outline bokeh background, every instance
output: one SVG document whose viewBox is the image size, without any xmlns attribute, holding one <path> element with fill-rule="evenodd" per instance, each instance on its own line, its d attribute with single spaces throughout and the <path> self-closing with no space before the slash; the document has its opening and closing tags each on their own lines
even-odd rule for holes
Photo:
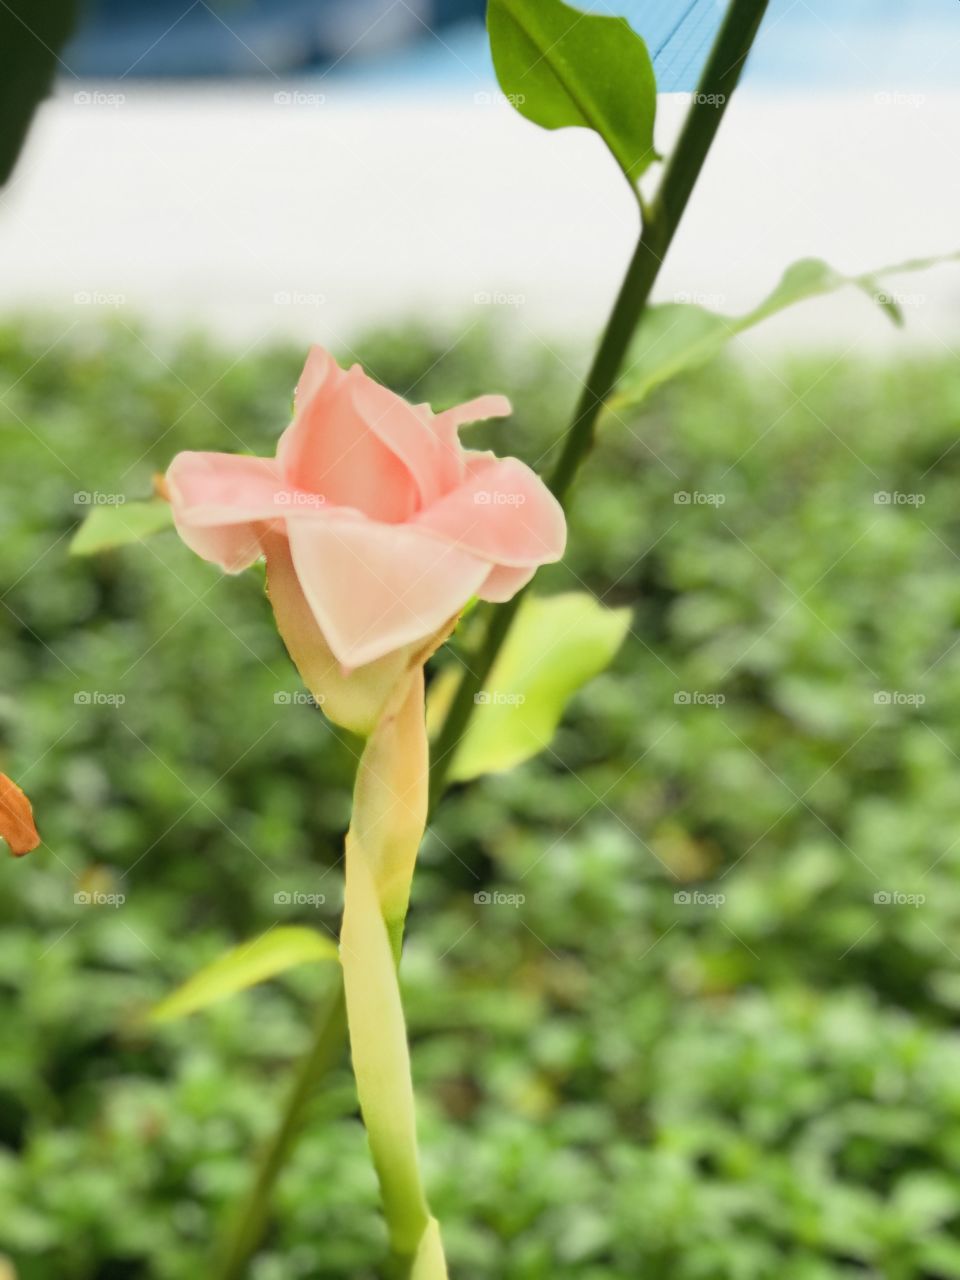
<svg viewBox="0 0 960 1280">
<path fill-rule="evenodd" d="M 488 390 L 510 393 L 517 415 L 477 436 L 544 469 L 554 455 L 631 240 L 629 196 L 594 138 L 537 132 L 497 97 L 474 4 L 210 5 L 102 4 L 85 19 L 0 205 L 0 442 L 0 763 L 33 797 L 45 847 L 0 869 L 0 1253 L 19 1280 L 195 1280 L 276 1114 L 328 975 L 300 970 L 181 1023 L 147 1029 L 143 1012 L 208 959 L 284 920 L 337 929 L 341 847 L 357 745 L 308 705 L 274 630 L 258 573 L 227 580 L 167 535 L 86 561 L 67 556 L 73 529 L 103 495 L 141 497 L 178 448 L 273 450 L 308 339 L 321 341 L 403 393 L 440 407 Z M 634 611 L 630 634 L 613 667 L 577 697 L 550 748 L 514 773 L 450 791 L 421 854 L 403 969 L 429 1187 L 460 1280 L 579 1278 L 949 1280 L 960 1275 L 960 567 L 957 276 L 947 268 L 902 282 L 902 335 L 862 297 L 813 304 L 740 341 L 728 357 L 660 390 L 638 413 L 607 421 L 571 504 L 570 555 L 538 579 L 541 592 L 578 588 Z M 732 310 L 755 303 L 791 258 L 817 251 L 847 271 L 957 247 L 956 84 L 960 18 L 954 3 L 775 3 L 659 291 Z M 255 1280 L 365 1280 L 378 1274 L 385 1232 L 346 1067 L 313 1100 L 309 1128 L 282 1178 Z M 666 143 L 719 8 L 633 2 L 625 11 L 658 52 Z M 484 890 L 523 901 L 476 902 Z"/>
</svg>

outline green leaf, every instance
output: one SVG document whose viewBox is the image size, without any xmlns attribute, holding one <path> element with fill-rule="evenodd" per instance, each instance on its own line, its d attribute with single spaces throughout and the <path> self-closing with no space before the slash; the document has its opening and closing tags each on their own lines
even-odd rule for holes
<svg viewBox="0 0 960 1280">
<path fill-rule="evenodd" d="M 88 555 L 139 541 L 173 525 L 172 509 L 167 501 L 159 498 L 145 501 L 124 502 L 93 507 L 75 533 L 70 545 L 71 555 Z"/>
<path fill-rule="evenodd" d="M 195 974 L 152 1010 L 150 1016 L 152 1021 L 170 1021 L 210 1006 L 236 993 L 302 964 L 321 961 L 339 961 L 336 943 L 311 928 L 304 926 L 279 926 L 250 942 L 229 950 Z"/>
<path fill-rule="evenodd" d="M 656 84 L 652 63 L 644 41 L 623 18 L 584 13 L 557 0 L 489 0 L 487 18 L 493 60 L 499 84 L 511 103 L 524 117 L 549 130 L 574 125 L 591 128 L 601 136 L 632 185 L 657 157 L 653 137 L 656 108 Z"/>
<path fill-rule="evenodd" d="M 13 169 L 37 105 L 49 93 L 55 71 L 64 65 L 58 55 L 73 29 L 77 8 L 75 0 L 45 0 L 41 5 L 32 0 L 6 0 L 0 7 L 0 185 L 6 182 Z"/>
<path fill-rule="evenodd" d="M 545 598 L 526 596 L 476 705 L 468 727 L 455 755 L 449 777 L 460 782 L 486 773 L 506 770 L 537 754 L 550 743 L 570 696 L 609 664 L 626 635 L 630 622 L 630 609 L 609 609 L 585 593 L 568 593 Z M 458 673 L 449 669 L 432 683 L 428 705 L 428 728 L 437 729 L 457 687 Z"/>
<path fill-rule="evenodd" d="M 656 386 L 711 359 L 733 338 L 770 317 L 798 303 L 851 286 L 862 290 L 899 325 L 904 320 L 895 295 L 880 283 L 887 276 L 922 271 L 944 263 L 960 260 L 960 252 L 939 257 L 913 260 L 855 276 L 843 275 L 819 259 L 802 259 L 789 267 L 772 293 L 754 309 L 742 315 L 725 315 L 694 304 L 680 302 L 652 307 L 644 315 L 625 374 L 616 393 L 609 399 L 607 408 L 618 411 L 642 402 Z"/>
</svg>

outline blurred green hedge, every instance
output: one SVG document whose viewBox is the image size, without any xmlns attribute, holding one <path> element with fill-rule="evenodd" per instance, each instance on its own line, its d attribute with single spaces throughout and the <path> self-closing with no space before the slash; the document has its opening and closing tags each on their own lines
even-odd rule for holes
<svg viewBox="0 0 960 1280">
<path fill-rule="evenodd" d="M 717 365 L 659 394 L 638 417 L 607 421 L 573 503 L 569 560 L 541 576 L 542 592 L 579 585 L 636 611 L 632 634 L 612 669 L 579 696 L 550 750 L 530 766 L 449 794 L 423 849 L 404 967 L 429 1182 L 458 1280 L 668 1277 L 672 1280 L 960 1277 L 960 935 L 960 372 L 948 359 L 876 364 L 800 361 L 767 371 Z M 38 319 L 0 329 L 0 765 L 29 789 L 47 844 L 28 860 L 2 862 L 0 960 L 0 1246 L 23 1280 L 183 1280 L 209 1274 L 209 1246 L 273 1117 L 327 974 L 302 971 L 176 1026 L 144 1030 L 143 1010 L 224 946 L 291 919 L 337 928 L 340 852 L 356 745 L 310 708 L 275 635 L 257 572 L 226 580 L 169 535 L 88 562 L 67 559 L 68 537 L 90 502 L 148 494 L 151 478 L 180 447 L 272 451 L 303 354 L 285 348 L 236 356 L 195 335 L 174 345 L 119 324 L 92 330 Z M 385 1239 L 347 1071 L 316 1098 L 310 1129 L 285 1175 L 255 1280 L 364 1280 L 377 1274 Z M 413 329 L 369 336 L 357 350 L 375 376 L 437 407 L 490 389 L 510 392 L 518 414 L 474 437 L 545 467 L 574 394 L 577 357 L 473 329 L 454 344 Z M 495 888 L 525 898 L 520 906 L 477 904 L 474 894 Z M 275 894 L 324 895 L 320 907 L 277 904 Z M 93 891 L 124 898 L 115 907 L 74 900 Z"/>
</svg>

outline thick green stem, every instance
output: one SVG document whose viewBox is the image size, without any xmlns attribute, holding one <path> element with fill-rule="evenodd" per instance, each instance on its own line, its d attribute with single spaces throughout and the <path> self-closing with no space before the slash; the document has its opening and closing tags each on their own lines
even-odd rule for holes
<svg viewBox="0 0 960 1280">
<path fill-rule="evenodd" d="M 576 407 L 561 455 L 549 479 L 551 489 L 564 503 L 574 477 L 592 447 L 598 416 L 616 381 L 626 353 L 740 74 L 767 6 L 767 0 L 732 0 L 656 195 L 645 211 L 642 232 Z M 319 1017 L 313 1043 L 299 1069 L 278 1127 L 262 1154 L 250 1192 L 240 1208 L 219 1268 L 214 1272 L 218 1280 L 241 1280 L 262 1236 L 273 1185 L 299 1131 L 307 1104 L 321 1076 L 338 1060 L 343 1050 L 346 1028 L 343 991 L 339 978 L 337 990 Z M 443 791 L 454 751 L 468 724 L 473 707 L 513 621 L 520 599 L 519 595 L 492 612 L 482 646 L 461 681 L 436 743 L 431 780 L 431 810 Z"/>
<path fill-rule="evenodd" d="M 423 667 L 418 659 L 398 683 L 364 748 L 357 770 L 350 827 L 346 839 L 345 880 L 340 949 L 352 1062 L 359 1103 L 378 1180 L 393 1259 L 425 1280 L 447 1280 L 439 1229 L 431 1216 L 421 1171 L 409 1039 L 397 975 L 403 929 L 417 857 L 426 825 L 428 761 Z"/>
<path fill-rule="evenodd" d="M 579 398 L 561 454 L 548 480 L 551 490 L 564 505 L 572 482 L 593 445 L 597 418 L 617 380 L 625 356 L 649 300 L 651 292 L 739 78 L 767 6 L 767 0 L 732 0 L 707 62 L 676 145 L 667 164 L 657 193 L 645 211 L 642 231 Z M 522 592 L 492 612 L 483 641 L 464 673 L 434 746 L 431 782 L 431 809 L 442 794 L 455 750 L 468 725 L 476 700 L 511 627 L 521 599 Z"/>
</svg>

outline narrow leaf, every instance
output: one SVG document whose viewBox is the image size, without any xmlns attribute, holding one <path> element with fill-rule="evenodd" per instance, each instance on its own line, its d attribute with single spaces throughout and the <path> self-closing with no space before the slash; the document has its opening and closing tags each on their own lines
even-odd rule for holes
<svg viewBox="0 0 960 1280">
<path fill-rule="evenodd" d="M 70 545 L 71 555 L 88 555 L 140 541 L 153 534 L 173 526 L 173 516 L 170 504 L 161 498 L 94 506 L 76 531 Z"/>
<path fill-rule="evenodd" d="M 607 407 L 618 411 L 642 402 L 655 387 L 691 368 L 707 363 L 734 337 L 794 305 L 850 286 L 860 289 L 898 324 L 904 320 L 894 292 L 880 283 L 887 276 L 922 271 L 944 263 L 960 260 L 959 253 L 932 258 L 913 260 L 859 275 L 843 275 L 819 259 L 803 259 L 790 266 L 774 290 L 756 307 L 743 315 L 726 315 L 692 304 L 680 302 L 652 307 L 644 315 L 624 377 Z"/>
<path fill-rule="evenodd" d="M 304 963 L 338 961 L 338 950 L 334 941 L 305 926 L 279 926 L 246 944 L 230 949 L 190 978 L 151 1011 L 152 1021 L 167 1021 L 179 1018 L 214 1004 L 232 995 Z"/>
<path fill-rule="evenodd" d="M 652 63 L 645 43 L 623 18 L 586 13 L 556 0 L 489 0 L 487 18 L 494 64 L 500 86 L 514 107 L 526 118 L 548 130 L 576 125 L 591 128 L 603 139 L 632 185 L 657 157 L 653 137 L 656 108 L 656 84 Z"/>
<path fill-rule="evenodd" d="M 568 701 L 574 693 L 609 664 L 626 635 L 630 620 L 630 609 L 611 610 L 586 593 L 569 593 L 545 598 L 526 596 L 475 707 L 468 728 L 456 752 L 449 777 L 462 781 L 487 773 L 507 770 L 548 747 Z M 437 729 L 458 684 L 457 672 L 447 671 L 431 685 L 428 715 L 429 728 Z"/>
</svg>

